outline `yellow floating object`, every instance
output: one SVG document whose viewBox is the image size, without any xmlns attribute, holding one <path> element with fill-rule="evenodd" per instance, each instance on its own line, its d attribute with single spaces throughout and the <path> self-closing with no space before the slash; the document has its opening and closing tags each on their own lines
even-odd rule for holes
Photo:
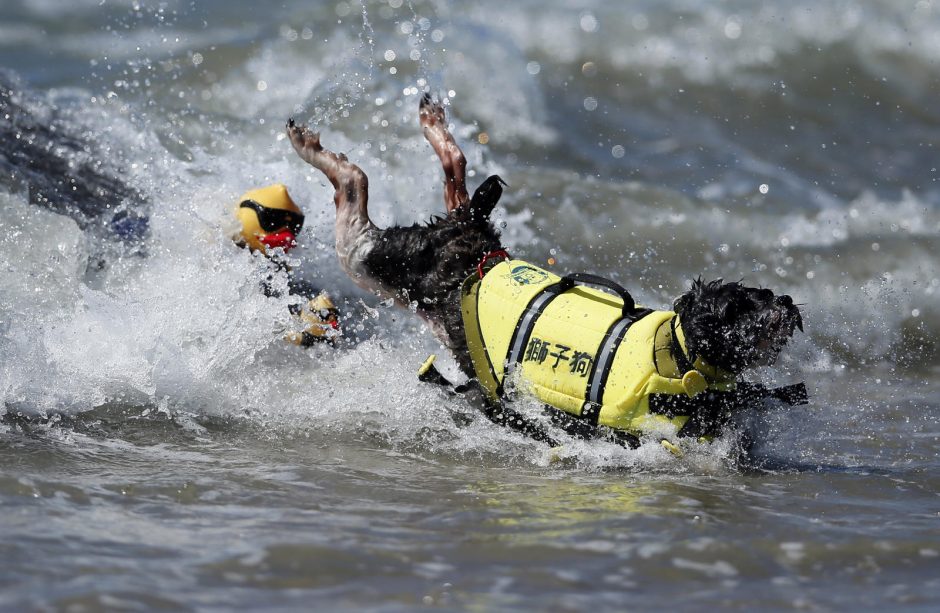
<svg viewBox="0 0 940 613">
<path fill-rule="evenodd" d="M 417 373 L 419 377 L 427 373 L 433 365 L 436 359 L 436 354 L 431 354 L 421 366 Z"/>
<path fill-rule="evenodd" d="M 675 456 L 680 458 L 684 455 L 682 451 L 678 446 L 671 442 L 663 438 L 660 443 L 663 448 L 664 448 Z"/>
<path fill-rule="evenodd" d="M 291 198 L 285 185 L 281 184 L 275 184 L 249 191 L 242 195 L 235 211 L 235 215 L 241 225 L 240 239 L 251 249 L 266 252 L 266 246 L 260 240 L 281 228 L 263 228 L 257 211 L 252 208 L 240 206 L 244 201 L 254 202 L 265 208 L 280 211 L 288 211 L 296 214 L 302 220 L 303 214 L 300 208 Z"/>
<path fill-rule="evenodd" d="M 338 311 L 327 292 L 322 292 L 301 308 L 299 315 L 300 319 L 307 326 L 302 333 L 293 333 L 288 336 L 290 341 L 301 345 L 308 345 L 321 340 L 332 340 L 340 335 L 338 320 Z"/>
</svg>

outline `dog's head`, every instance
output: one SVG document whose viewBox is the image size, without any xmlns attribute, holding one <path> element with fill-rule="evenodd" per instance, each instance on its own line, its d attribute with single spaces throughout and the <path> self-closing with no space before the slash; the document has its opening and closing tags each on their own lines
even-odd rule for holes
<svg viewBox="0 0 940 613">
<path fill-rule="evenodd" d="M 750 368 L 772 364 L 797 328 L 802 331 L 802 317 L 789 295 L 776 296 L 771 290 L 748 287 L 736 282 L 724 283 L 721 279 L 707 283 L 698 278 L 692 284 L 691 289 L 676 300 L 674 306 L 686 338 L 687 349 L 690 354 L 726 371 L 737 374 Z"/>
</svg>

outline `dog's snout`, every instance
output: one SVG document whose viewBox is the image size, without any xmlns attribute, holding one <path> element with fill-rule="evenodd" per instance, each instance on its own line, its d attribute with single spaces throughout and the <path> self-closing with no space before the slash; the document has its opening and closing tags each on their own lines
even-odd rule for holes
<svg viewBox="0 0 940 613">
<path fill-rule="evenodd" d="M 793 302 L 792 298 L 788 295 L 783 295 L 778 298 L 780 303 L 785 307 L 789 307 L 793 306 Z"/>
</svg>

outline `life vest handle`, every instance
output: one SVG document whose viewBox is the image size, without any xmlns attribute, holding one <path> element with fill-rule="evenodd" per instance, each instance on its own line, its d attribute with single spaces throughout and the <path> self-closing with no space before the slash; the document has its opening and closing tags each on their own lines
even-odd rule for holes
<svg viewBox="0 0 940 613">
<path fill-rule="evenodd" d="M 637 309 L 634 300 L 629 292 L 619 284 L 613 281 L 600 276 L 588 273 L 572 273 L 563 277 L 560 282 L 564 292 L 572 288 L 576 283 L 596 285 L 609 289 L 616 293 L 623 300 L 622 317 L 628 319 L 632 319 Z"/>
</svg>

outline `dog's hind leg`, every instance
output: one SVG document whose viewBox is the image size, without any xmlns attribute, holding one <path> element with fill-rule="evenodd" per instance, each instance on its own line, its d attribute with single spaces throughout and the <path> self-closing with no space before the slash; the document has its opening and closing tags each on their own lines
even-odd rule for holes
<svg viewBox="0 0 940 613">
<path fill-rule="evenodd" d="M 368 202 L 368 178 L 360 168 L 347 160 L 345 154 L 332 152 L 322 147 L 319 133 L 311 131 L 304 125 L 295 123 L 291 118 L 287 126 L 288 135 L 295 150 L 300 157 L 326 176 L 336 191 L 334 197 L 338 216 L 356 218 L 364 222 L 369 222 L 367 206 Z"/>
<path fill-rule="evenodd" d="M 466 187 L 466 161 L 465 156 L 448 130 L 443 105 L 438 101 L 432 101 L 431 95 L 426 93 L 422 98 L 419 105 L 419 119 L 424 135 L 434 150 L 441 162 L 444 172 L 444 199 L 447 212 L 449 213 L 470 200 Z"/>
<path fill-rule="evenodd" d="M 374 290 L 361 266 L 374 244 L 376 228 L 368 217 L 368 178 L 362 169 L 350 162 L 344 154 L 332 152 L 322 147 L 319 133 L 313 132 L 303 125 L 297 124 L 291 118 L 287 125 L 287 134 L 295 150 L 300 157 L 326 176 L 335 189 L 334 200 L 336 207 L 336 250 L 342 267 L 360 286 Z"/>
</svg>

